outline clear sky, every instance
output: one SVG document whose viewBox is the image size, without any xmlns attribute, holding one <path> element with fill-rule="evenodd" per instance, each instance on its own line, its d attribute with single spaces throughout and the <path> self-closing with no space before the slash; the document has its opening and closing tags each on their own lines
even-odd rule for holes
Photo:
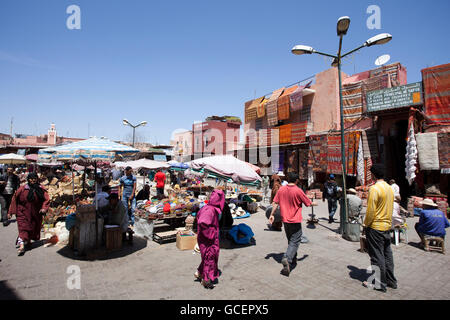
<svg viewBox="0 0 450 320">
<path fill-rule="evenodd" d="M 351 26 L 344 40 L 344 52 L 354 49 L 370 37 L 386 31 L 394 36 L 389 44 L 362 49 L 344 62 L 343 71 L 352 74 L 375 68 L 374 59 L 383 54 L 391 54 L 391 62 L 400 62 L 408 69 L 408 82 L 420 81 L 422 68 L 449 62 L 450 0 L 412 1 L 397 0 L 393 1 L 322 1 L 232 1 L 196 0 L 186 1 L 116 0 L 0 0 L 0 132 L 9 134 L 12 117 L 14 133 L 45 134 L 51 122 L 56 124 L 58 135 L 85 138 L 89 135 L 121 140 L 130 139 L 131 128 L 122 125 L 123 117 L 135 124 L 146 119 L 148 126 L 136 129 L 140 140 L 153 143 L 169 143 L 171 133 L 177 129 L 191 129 L 193 122 L 202 120 L 211 115 L 234 115 L 243 118 L 244 102 L 313 75 L 328 68 L 331 62 L 318 55 L 294 56 L 289 51 L 296 44 L 305 44 L 332 54 L 337 52 L 336 20 L 341 16 L 351 16 Z M 66 8 L 74 4 L 81 8 L 81 30 L 68 30 Z M 381 29 L 370 30 L 365 22 L 372 15 L 365 12 L 370 4 L 381 8 Z"/>
</svg>

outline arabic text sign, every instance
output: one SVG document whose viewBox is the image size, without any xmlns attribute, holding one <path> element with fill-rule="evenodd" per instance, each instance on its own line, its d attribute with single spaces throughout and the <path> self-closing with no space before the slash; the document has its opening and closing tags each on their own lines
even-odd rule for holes
<svg viewBox="0 0 450 320">
<path fill-rule="evenodd" d="M 423 103 L 422 92 L 422 86 L 421 82 L 413 83 L 401 86 L 390 88 L 369 92 L 367 94 L 367 112 L 373 112 L 397 108 L 401 107 L 421 104 Z"/>
</svg>

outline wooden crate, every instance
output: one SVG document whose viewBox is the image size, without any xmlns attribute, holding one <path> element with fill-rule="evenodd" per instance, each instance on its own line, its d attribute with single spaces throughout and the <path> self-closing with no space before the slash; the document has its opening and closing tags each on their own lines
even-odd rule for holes
<svg viewBox="0 0 450 320">
<path fill-rule="evenodd" d="M 105 230 L 106 236 L 105 234 L 106 242 L 106 249 L 111 251 L 112 250 L 117 250 L 122 248 L 122 233 L 119 226 L 114 226 L 116 227 L 106 227 Z"/>
</svg>

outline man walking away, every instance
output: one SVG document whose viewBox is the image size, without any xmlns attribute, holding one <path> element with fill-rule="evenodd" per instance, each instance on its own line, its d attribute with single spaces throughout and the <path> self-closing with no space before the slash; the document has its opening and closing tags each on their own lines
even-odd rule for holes
<svg viewBox="0 0 450 320">
<path fill-rule="evenodd" d="M 280 188 L 276 194 L 273 203 L 273 207 L 269 221 L 272 225 L 274 221 L 274 215 L 279 205 L 280 206 L 281 216 L 288 241 L 288 248 L 282 259 L 283 268 L 281 271 L 281 275 L 289 276 L 291 268 L 295 266 L 297 262 L 297 251 L 301 241 L 302 233 L 301 223 L 302 221 L 302 203 L 309 207 L 312 204 L 310 200 L 300 188 L 296 184 L 299 176 L 295 173 L 291 172 L 288 175 L 288 185 Z"/>
<path fill-rule="evenodd" d="M 323 197 L 323 201 L 324 203 L 326 198 L 328 202 L 329 222 L 330 223 L 334 222 L 334 216 L 337 209 L 337 208 L 338 187 L 335 181 L 335 177 L 332 173 L 331 175 L 330 173 L 328 181 L 324 183 Z"/>
<path fill-rule="evenodd" d="M 394 275 L 394 264 L 391 246 L 391 238 L 390 233 L 394 200 L 394 192 L 390 185 L 383 180 L 384 174 L 384 168 L 381 164 L 376 164 L 371 167 L 370 171 L 375 178 L 376 182 L 369 190 L 367 206 L 367 210 L 364 222 L 365 232 L 367 241 L 368 251 L 370 257 L 371 265 L 376 266 L 379 270 L 375 270 L 376 279 L 374 289 L 383 292 L 387 291 L 386 287 L 397 289 L 397 281 Z M 362 286 L 373 287 L 366 280 Z"/>
<path fill-rule="evenodd" d="M 8 226 L 9 222 L 8 216 L 8 212 L 13 196 L 16 191 L 20 186 L 20 180 L 18 176 L 14 174 L 14 169 L 11 165 L 7 167 L 7 172 L 0 177 L 0 194 L 1 216 L 1 222 L 3 222 L 3 226 Z"/>
<path fill-rule="evenodd" d="M 157 195 L 158 199 L 160 199 L 160 200 L 164 198 L 164 190 L 166 178 L 166 176 L 160 169 L 156 174 L 154 179 L 156 183 Z"/>
</svg>

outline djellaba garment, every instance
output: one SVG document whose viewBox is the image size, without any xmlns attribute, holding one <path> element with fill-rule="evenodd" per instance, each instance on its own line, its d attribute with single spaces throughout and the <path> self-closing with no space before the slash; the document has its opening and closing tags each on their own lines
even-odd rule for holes
<svg viewBox="0 0 450 320">
<path fill-rule="evenodd" d="M 19 188 L 14 195 L 11 204 L 9 211 L 9 215 L 15 215 L 17 220 L 19 235 L 18 239 L 25 244 L 29 244 L 31 240 L 39 240 L 43 217 L 39 210 L 48 210 L 50 203 L 49 197 L 47 192 L 43 187 L 38 184 L 33 184 L 27 183 Z"/>
<path fill-rule="evenodd" d="M 219 215 L 223 210 L 225 202 L 225 196 L 223 190 L 214 190 L 211 195 L 208 204 L 203 207 L 198 213 L 197 220 L 198 231 L 197 240 L 201 255 L 202 260 L 197 273 L 199 279 L 201 279 L 204 286 L 211 285 L 211 283 L 219 277 L 218 261 L 219 255 Z"/>
</svg>

